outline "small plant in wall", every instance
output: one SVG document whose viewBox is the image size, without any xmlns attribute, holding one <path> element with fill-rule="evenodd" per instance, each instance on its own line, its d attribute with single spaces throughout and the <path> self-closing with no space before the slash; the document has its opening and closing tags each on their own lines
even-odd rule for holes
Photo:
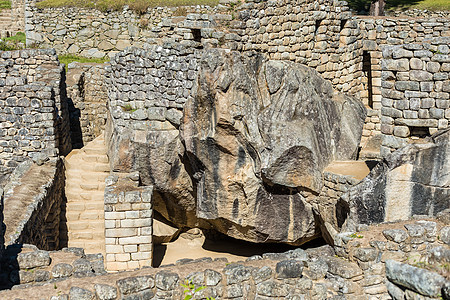
<svg viewBox="0 0 450 300">
<path fill-rule="evenodd" d="M 196 293 L 206 288 L 204 287 L 206 286 L 195 287 L 195 286 L 191 281 L 187 280 L 186 280 L 185 284 L 182 284 L 180 285 L 186 289 L 183 292 L 184 296 L 184 300 L 197 300 L 194 297 Z M 207 300 L 215 300 L 215 298 L 209 297 L 204 298 Z"/>
<path fill-rule="evenodd" d="M 125 112 L 131 112 L 129 113 L 136 111 L 136 109 L 132 109 L 134 108 L 129 104 L 124 105 L 122 106 L 122 110 Z"/>
</svg>

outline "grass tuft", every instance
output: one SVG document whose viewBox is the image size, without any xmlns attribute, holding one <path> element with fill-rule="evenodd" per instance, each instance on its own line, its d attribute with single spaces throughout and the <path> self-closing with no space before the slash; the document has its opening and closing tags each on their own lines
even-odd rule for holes
<svg viewBox="0 0 450 300">
<path fill-rule="evenodd" d="M 16 35 L 9 37 L 0 40 L 0 51 L 11 51 L 15 50 L 24 49 L 26 44 L 26 37 L 24 33 L 19 31 Z"/>
<path fill-rule="evenodd" d="M 109 61 L 109 58 L 88 58 L 75 55 L 71 54 L 67 54 L 63 55 L 58 56 L 60 63 L 64 63 L 65 65 L 66 73 L 68 70 L 68 64 L 73 63 L 71 62 L 90 63 L 103 63 Z"/>
<path fill-rule="evenodd" d="M 81 0 L 44 0 L 36 4 L 38 8 L 67 7 L 95 8 L 101 11 L 106 11 L 113 10 L 117 11 L 122 9 L 127 4 L 131 9 L 140 14 L 144 14 L 148 8 L 155 7 L 176 7 L 198 5 L 216 6 L 219 2 L 219 0 L 115 0 L 117 1 L 109 0 L 87 0 L 89 1 Z"/>
<path fill-rule="evenodd" d="M 7 0 L 0 0 L 0 12 L 3 9 L 11 9 L 11 1 Z"/>
</svg>

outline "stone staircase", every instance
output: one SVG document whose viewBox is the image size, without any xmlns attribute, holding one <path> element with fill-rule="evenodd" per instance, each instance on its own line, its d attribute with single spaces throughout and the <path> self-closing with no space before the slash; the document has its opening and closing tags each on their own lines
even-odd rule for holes
<svg viewBox="0 0 450 300">
<path fill-rule="evenodd" d="M 67 199 L 66 213 L 68 236 L 67 246 L 71 247 L 80 247 L 84 248 L 86 253 L 100 253 L 105 254 L 104 202 L 105 179 L 109 174 L 109 167 L 103 135 L 101 135 L 81 149 L 74 150 L 65 158 L 66 166 L 66 182 L 65 191 Z"/>
<path fill-rule="evenodd" d="M 4 10 L 0 10 L 0 36 L 1 38 L 8 37 L 6 36 L 12 34 L 11 29 L 12 31 L 12 28 L 11 9 L 2 9 Z"/>
</svg>

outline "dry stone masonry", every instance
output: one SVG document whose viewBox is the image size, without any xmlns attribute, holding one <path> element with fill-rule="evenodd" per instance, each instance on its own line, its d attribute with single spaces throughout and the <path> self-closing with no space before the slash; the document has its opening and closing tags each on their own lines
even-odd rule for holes
<svg viewBox="0 0 450 300">
<path fill-rule="evenodd" d="M 106 76 L 106 69 L 104 64 L 82 64 L 75 62 L 70 64 L 69 63 L 66 83 L 67 85 L 67 92 L 69 100 L 69 106 L 71 137 L 73 148 L 79 148 L 98 137 L 105 129 L 107 114 L 107 108 L 106 104 L 108 99 L 106 87 L 104 80 Z"/>
<path fill-rule="evenodd" d="M 153 250 L 152 237 L 152 220 L 153 216 L 152 205 L 152 198 L 153 188 L 150 186 L 142 187 L 138 187 L 139 179 L 139 173 L 134 173 L 122 178 L 116 175 L 112 175 L 106 179 L 107 185 L 105 192 L 105 236 L 106 258 L 106 267 L 108 271 L 117 271 L 137 269 L 152 266 L 152 254 Z"/>
<path fill-rule="evenodd" d="M 442 37 L 424 41 L 422 44 L 409 44 L 389 47 L 385 47 L 383 51 L 382 71 L 383 85 L 383 105 L 381 110 L 383 138 L 381 152 L 388 153 L 392 150 L 400 148 L 406 145 L 409 139 L 419 139 L 434 134 L 437 130 L 447 128 L 450 120 L 450 47 L 450 37 Z"/>
<path fill-rule="evenodd" d="M 40 154 L 55 157 L 58 153 L 67 154 L 71 147 L 70 141 L 67 105 L 64 94 L 61 94 L 62 76 L 63 69 L 60 65 L 54 50 L 19 50 L 21 51 L 2 52 L 0 60 L 1 73 L 0 98 L 0 114 L 1 122 L 0 140 L 2 164 L 1 169 L 3 174 L 10 172 L 19 163 L 35 157 Z"/>
</svg>

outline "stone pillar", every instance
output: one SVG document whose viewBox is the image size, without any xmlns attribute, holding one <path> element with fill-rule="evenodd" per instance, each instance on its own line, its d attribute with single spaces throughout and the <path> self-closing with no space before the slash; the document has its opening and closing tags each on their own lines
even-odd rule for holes
<svg viewBox="0 0 450 300">
<path fill-rule="evenodd" d="M 105 198 L 105 227 L 106 267 L 108 271 L 114 271 L 129 270 L 139 268 L 152 265 L 152 201 L 153 186 L 138 187 L 138 176 L 133 178 L 130 176 L 124 178 L 120 178 L 116 175 L 111 175 L 106 179 Z"/>
</svg>

